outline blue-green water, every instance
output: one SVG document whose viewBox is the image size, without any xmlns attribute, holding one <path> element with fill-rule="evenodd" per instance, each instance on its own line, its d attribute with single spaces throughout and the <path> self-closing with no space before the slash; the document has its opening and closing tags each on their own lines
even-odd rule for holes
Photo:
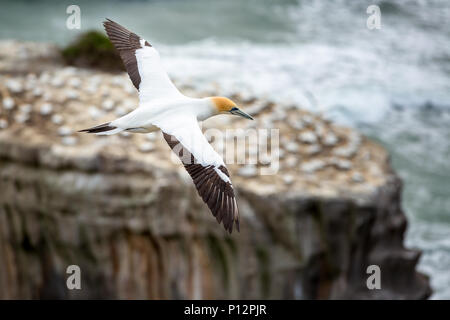
<svg viewBox="0 0 450 320">
<path fill-rule="evenodd" d="M 286 104 L 295 103 L 312 110 L 320 111 L 339 122 L 354 126 L 378 140 L 390 150 L 394 167 L 404 180 L 404 207 L 410 222 L 407 237 L 407 246 L 420 248 L 424 252 L 419 268 L 430 275 L 435 293 L 432 298 L 450 298 L 450 28 L 450 2 L 444 0 L 326 1 L 229 0 L 225 1 L 199 0 L 135 1 L 0 1 L 0 39 L 9 38 L 55 42 L 62 45 L 68 43 L 81 32 L 92 28 L 101 30 L 101 22 L 107 17 L 116 20 L 144 37 L 159 49 L 168 72 L 181 83 L 191 84 L 205 89 L 216 84 L 224 94 L 238 91 L 244 95 L 266 97 Z M 77 3 L 81 9 L 81 30 L 68 30 L 65 26 L 66 6 Z M 381 9 L 381 30 L 370 30 L 366 28 L 367 6 L 377 4 Z"/>
</svg>

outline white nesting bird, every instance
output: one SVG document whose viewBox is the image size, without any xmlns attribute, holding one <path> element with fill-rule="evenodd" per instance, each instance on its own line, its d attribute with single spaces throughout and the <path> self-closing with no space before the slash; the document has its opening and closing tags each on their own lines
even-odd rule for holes
<svg viewBox="0 0 450 320">
<path fill-rule="evenodd" d="M 115 22 L 108 19 L 103 23 L 108 36 L 120 54 L 130 78 L 132 82 L 139 92 L 139 106 L 131 112 L 113 121 L 80 131 L 102 135 L 110 135 L 125 131 L 137 133 L 146 133 L 161 130 L 171 149 L 179 156 L 192 179 L 200 195 L 218 221 L 223 223 L 226 230 L 231 233 L 235 224 L 239 232 L 239 211 L 229 173 L 223 160 L 207 141 L 200 128 L 198 122 L 220 114 L 238 115 L 248 119 L 253 118 L 238 108 L 234 102 L 224 97 L 191 98 L 184 95 L 175 87 L 162 66 L 158 52 L 145 40 Z"/>
</svg>

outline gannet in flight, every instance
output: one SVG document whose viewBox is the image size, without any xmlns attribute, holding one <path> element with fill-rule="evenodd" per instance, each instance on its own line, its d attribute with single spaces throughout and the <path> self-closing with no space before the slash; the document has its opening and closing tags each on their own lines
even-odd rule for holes
<svg viewBox="0 0 450 320">
<path fill-rule="evenodd" d="M 108 19 L 103 23 L 109 38 L 119 52 L 131 80 L 139 92 L 139 107 L 122 117 L 110 122 L 79 131 L 104 135 L 110 135 L 125 131 L 137 133 L 146 133 L 161 130 L 166 141 L 170 147 L 181 159 L 185 168 L 193 180 L 199 194 L 219 223 L 223 223 L 226 230 L 232 233 L 234 222 L 239 232 L 239 211 L 229 173 L 223 160 L 207 141 L 200 128 L 198 122 L 219 114 L 228 114 L 241 116 L 248 119 L 253 118 L 239 109 L 233 101 L 224 97 L 210 97 L 198 99 L 188 97 L 179 92 L 168 76 L 161 64 L 159 54 L 150 43 L 113 21 Z"/>
</svg>

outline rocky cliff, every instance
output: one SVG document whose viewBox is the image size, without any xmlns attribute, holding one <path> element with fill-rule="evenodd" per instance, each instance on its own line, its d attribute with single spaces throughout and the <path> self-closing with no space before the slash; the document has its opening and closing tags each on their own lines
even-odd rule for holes
<svg viewBox="0 0 450 320">
<path fill-rule="evenodd" d="M 206 121 L 202 128 L 214 134 L 211 140 L 217 150 L 235 149 L 235 156 L 245 155 L 245 164 L 229 164 L 230 172 L 237 190 L 241 215 L 241 232 L 228 235 L 217 223 L 201 200 L 179 161 L 175 161 L 160 134 L 124 134 L 106 137 L 77 134 L 77 130 L 111 120 L 133 109 L 137 103 L 137 95 L 126 75 L 63 67 L 54 48 L 44 44 L 1 42 L 0 48 L 0 298 L 97 298 L 182 299 L 221 298 L 334 299 L 345 298 L 424 299 L 430 294 L 428 279 L 415 270 L 420 252 L 404 248 L 403 237 L 407 222 L 401 207 L 401 183 L 390 167 L 388 156 L 383 148 L 352 130 L 334 125 L 319 115 L 308 113 L 295 106 L 282 106 L 256 99 L 241 99 L 237 93 L 234 97 L 257 119 L 253 122 L 222 116 Z M 244 139 L 245 145 L 235 144 L 241 138 L 275 128 L 268 144 L 269 153 L 262 155 L 252 148 L 260 140 Z M 73 264 L 81 267 L 82 290 L 68 290 L 66 268 Z M 379 265 L 381 272 L 381 290 L 369 290 L 366 285 L 368 265 Z M 184 87 L 183 92 L 192 96 L 215 94 Z"/>
</svg>

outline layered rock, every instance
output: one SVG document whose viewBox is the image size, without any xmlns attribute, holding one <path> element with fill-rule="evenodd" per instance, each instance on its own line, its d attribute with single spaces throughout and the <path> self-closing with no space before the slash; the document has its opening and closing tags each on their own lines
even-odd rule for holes
<svg viewBox="0 0 450 320">
<path fill-rule="evenodd" d="M 319 115 L 309 113 L 295 106 L 283 106 L 255 99 L 241 99 L 237 93 L 234 97 L 256 120 L 252 122 L 231 117 L 220 116 L 204 122 L 203 128 L 217 150 L 227 156 L 232 149 L 236 158 L 246 162 L 228 164 L 238 196 L 241 215 L 241 232 L 229 235 L 219 226 L 197 194 L 189 177 L 159 134 L 125 134 L 103 137 L 75 133 L 80 129 L 109 121 L 130 111 L 137 105 L 137 94 L 126 74 L 112 74 L 60 66 L 54 49 L 43 45 L 8 42 L 7 48 L 0 61 L 0 191 L 0 298 L 141 298 L 145 299 L 190 298 L 286 298 L 290 299 L 367 298 L 426 298 L 430 292 L 427 278 L 415 271 L 420 252 L 403 248 L 403 236 L 407 223 L 401 208 L 401 183 L 390 167 L 387 153 L 382 147 L 348 128 L 336 126 Z M 66 267 L 73 264 L 80 266 L 82 273 L 82 290 L 68 290 L 66 286 Z M 381 268 L 382 290 L 369 290 L 366 285 L 368 265 L 377 265 Z M 219 92 L 201 92 L 185 87 L 181 91 L 190 96 L 214 95 Z M 253 147 L 267 143 L 267 153 Z M 41 51 L 26 49 L 34 45 L 45 47 Z M 20 50 L 41 53 L 20 56 Z M 31 67 L 15 69 L 12 64 Z"/>
</svg>

